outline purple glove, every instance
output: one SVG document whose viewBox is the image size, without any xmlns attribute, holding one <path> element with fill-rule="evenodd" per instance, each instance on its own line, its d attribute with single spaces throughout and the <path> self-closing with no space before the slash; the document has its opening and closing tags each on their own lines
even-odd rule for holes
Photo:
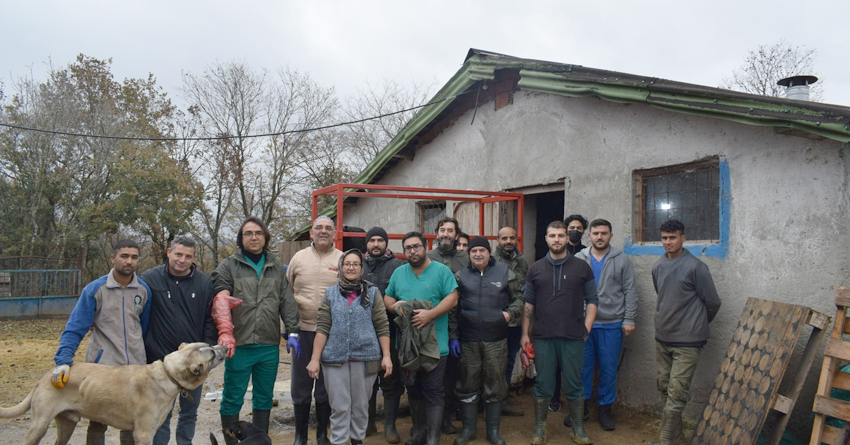
<svg viewBox="0 0 850 445">
<path fill-rule="evenodd" d="M 450 353 L 453 357 L 458 358 L 460 357 L 461 351 L 461 347 L 458 339 L 453 339 L 449 341 L 449 347 Z"/>
<path fill-rule="evenodd" d="M 291 349 L 294 349 L 296 358 L 300 357 L 301 351 L 301 346 L 299 341 L 297 337 L 291 336 L 287 338 L 286 347 L 287 352 L 291 354 Z"/>
</svg>

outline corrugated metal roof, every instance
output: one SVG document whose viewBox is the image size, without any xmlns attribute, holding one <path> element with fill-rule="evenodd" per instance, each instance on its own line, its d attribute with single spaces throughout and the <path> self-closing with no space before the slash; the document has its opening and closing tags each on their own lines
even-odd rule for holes
<svg viewBox="0 0 850 445">
<path fill-rule="evenodd" d="M 569 64 L 527 59 L 475 49 L 470 49 L 462 66 L 429 102 L 437 102 L 420 110 L 396 136 L 360 174 L 353 182 L 362 184 L 378 181 L 383 174 L 403 158 L 410 158 L 417 147 L 430 141 L 447 123 L 440 125 L 442 120 L 455 118 L 470 108 L 477 94 L 484 94 L 486 100 L 496 92 L 485 92 L 473 87 L 481 80 L 493 81 L 503 77 L 520 89 L 570 97 L 595 97 L 619 103 L 641 103 L 670 111 L 728 120 L 750 125 L 767 126 L 850 143 L 850 107 L 756 95 L 724 89 Z M 336 209 L 332 208 L 323 213 L 330 215 Z"/>
</svg>

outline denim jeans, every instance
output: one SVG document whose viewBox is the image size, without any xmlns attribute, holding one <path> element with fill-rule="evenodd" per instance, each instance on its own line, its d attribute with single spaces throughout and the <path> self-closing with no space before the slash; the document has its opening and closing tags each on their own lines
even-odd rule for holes
<svg viewBox="0 0 850 445">
<path fill-rule="evenodd" d="M 191 445 L 193 440 L 197 417 L 197 410 L 200 403 L 203 392 L 203 384 L 190 392 L 189 393 L 195 402 L 191 402 L 188 397 L 185 398 L 178 395 L 179 405 L 179 412 L 176 433 L 176 441 L 178 445 Z M 172 403 L 172 408 L 169 412 L 164 422 L 157 431 L 153 439 L 153 445 L 168 445 L 171 435 L 170 426 L 174 405 Z"/>
</svg>

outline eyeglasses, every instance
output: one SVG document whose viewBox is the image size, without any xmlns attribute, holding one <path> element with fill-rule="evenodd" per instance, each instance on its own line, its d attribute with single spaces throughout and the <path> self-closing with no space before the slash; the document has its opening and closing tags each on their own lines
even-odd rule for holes
<svg viewBox="0 0 850 445">
<path fill-rule="evenodd" d="M 344 263 L 343 266 L 343 268 L 350 269 L 356 269 L 361 267 L 361 263 Z"/>
<path fill-rule="evenodd" d="M 409 252 L 415 252 L 419 250 L 424 247 L 422 244 L 414 244 L 416 245 L 412 245 L 404 246 L 404 251 Z"/>
<path fill-rule="evenodd" d="M 244 238 L 259 238 L 264 236 L 264 232 L 260 231 L 255 231 L 257 232 L 243 232 L 242 234 Z"/>
</svg>

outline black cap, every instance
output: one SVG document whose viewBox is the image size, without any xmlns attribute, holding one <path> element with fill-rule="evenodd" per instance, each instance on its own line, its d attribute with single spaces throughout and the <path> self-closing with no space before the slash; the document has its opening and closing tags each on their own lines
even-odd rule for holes
<svg viewBox="0 0 850 445">
<path fill-rule="evenodd" d="M 367 243 L 371 238 L 375 236 L 379 236 L 384 239 L 384 241 L 388 243 L 388 237 L 387 233 L 383 228 L 379 227 L 373 227 L 367 231 L 365 239 Z"/>
<path fill-rule="evenodd" d="M 468 247 L 468 251 L 471 251 L 475 247 L 482 247 L 486 248 L 488 252 L 491 252 L 491 247 L 489 241 L 484 237 L 480 236 L 476 236 L 470 240 Z"/>
</svg>

